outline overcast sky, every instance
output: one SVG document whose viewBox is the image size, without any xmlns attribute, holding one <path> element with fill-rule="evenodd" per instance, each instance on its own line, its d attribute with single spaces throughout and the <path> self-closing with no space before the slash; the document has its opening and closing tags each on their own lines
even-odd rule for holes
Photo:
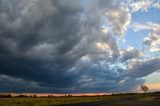
<svg viewBox="0 0 160 106">
<path fill-rule="evenodd" d="M 152 86 L 151 82 L 160 86 L 159 74 L 160 70 L 160 0 L 82 0 L 0 0 L 0 92 L 35 92 L 68 93 L 102 92 L 126 92 L 135 91 L 140 85 L 147 84 L 151 84 L 148 86 Z"/>
</svg>

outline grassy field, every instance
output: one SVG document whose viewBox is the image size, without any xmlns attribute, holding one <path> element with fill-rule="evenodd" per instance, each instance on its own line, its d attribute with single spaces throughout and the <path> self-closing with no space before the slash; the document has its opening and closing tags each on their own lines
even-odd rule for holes
<svg viewBox="0 0 160 106">
<path fill-rule="evenodd" d="M 121 94 L 117 95 L 103 96 L 83 97 L 72 97 L 74 96 L 68 97 L 32 97 L 18 97 L 4 98 L 0 98 L 0 106 L 66 106 L 64 105 L 73 106 L 159 106 L 160 102 L 160 94 L 158 93 L 151 93 L 147 94 Z"/>
</svg>

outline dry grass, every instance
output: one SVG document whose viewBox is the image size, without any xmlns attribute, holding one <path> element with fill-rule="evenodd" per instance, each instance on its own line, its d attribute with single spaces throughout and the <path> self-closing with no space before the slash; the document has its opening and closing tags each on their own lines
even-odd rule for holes
<svg viewBox="0 0 160 106">
<path fill-rule="evenodd" d="M 74 96 L 68 97 L 48 97 L 44 98 L 36 97 L 22 97 L 16 98 L 18 97 L 6 98 L 0 98 L 0 106 L 52 106 L 59 105 L 63 106 L 68 104 L 68 106 L 72 105 L 73 106 L 84 106 L 88 105 L 95 106 L 159 106 L 160 102 L 160 94 L 158 93 L 151 93 L 149 94 L 123 94 L 107 96 L 103 96 L 85 97 L 72 97 Z"/>
</svg>

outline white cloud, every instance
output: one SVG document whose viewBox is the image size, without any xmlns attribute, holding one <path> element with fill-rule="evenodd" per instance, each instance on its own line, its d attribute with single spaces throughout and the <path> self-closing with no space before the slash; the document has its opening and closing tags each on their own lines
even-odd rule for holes
<svg viewBox="0 0 160 106">
<path fill-rule="evenodd" d="M 150 51 L 153 52 L 155 52 L 160 51 L 160 24 L 149 22 L 145 23 L 147 24 L 142 24 L 136 23 L 132 25 L 133 30 L 136 32 L 142 30 L 148 30 L 149 32 L 148 36 L 144 38 L 143 43 L 148 46 L 150 47 Z"/>
<path fill-rule="evenodd" d="M 149 47 L 150 45 L 150 50 L 151 52 L 155 52 L 160 51 L 160 35 L 159 37 L 160 33 L 153 33 L 153 32 L 149 34 L 149 36 L 144 38 L 144 44 L 148 45 Z"/>
<path fill-rule="evenodd" d="M 96 43 L 97 48 L 104 50 L 110 49 L 109 45 L 105 43 L 97 42 L 99 43 Z"/>
<path fill-rule="evenodd" d="M 160 27 L 160 24 L 149 22 L 148 22 L 145 24 L 135 23 L 131 25 L 131 26 L 135 32 L 142 30 L 145 30 L 156 31 L 154 32 L 159 31 Z"/>
<path fill-rule="evenodd" d="M 124 35 L 125 31 L 126 33 L 127 27 L 129 24 L 131 20 L 131 15 L 128 9 L 129 8 L 125 8 L 121 7 L 119 8 L 108 11 L 105 12 L 105 14 L 107 21 L 112 28 L 112 30 L 114 34 L 119 36 Z"/>
<path fill-rule="evenodd" d="M 121 61 L 125 61 L 131 59 L 143 57 L 143 55 L 144 55 L 142 51 L 140 51 L 137 49 L 133 47 L 129 47 L 126 49 L 120 49 L 120 59 Z"/>
<path fill-rule="evenodd" d="M 153 5 L 155 8 L 160 8 L 160 3 L 158 2 Z"/>
<path fill-rule="evenodd" d="M 131 4 L 130 5 L 132 9 L 132 12 L 142 11 L 143 13 L 143 11 L 147 12 L 148 10 L 149 7 L 150 9 L 152 2 L 148 0 L 149 1 L 140 1 L 134 2 Z"/>
<path fill-rule="evenodd" d="M 131 8 L 132 13 L 140 11 L 143 12 L 148 12 L 148 9 L 151 8 L 160 8 L 160 2 L 157 0 L 141 0 L 135 1 L 131 0 L 128 4 L 129 8 L 130 6 Z"/>
</svg>

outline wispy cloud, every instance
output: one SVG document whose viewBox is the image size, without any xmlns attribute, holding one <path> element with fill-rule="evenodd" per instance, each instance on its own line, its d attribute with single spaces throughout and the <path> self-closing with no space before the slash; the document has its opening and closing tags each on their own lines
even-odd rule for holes
<svg viewBox="0 0 160 106">
<path fill-rule="evenodd" d="M 129 1 L 127 5 L 131 8 L 132 13 L 138 12 L 139 11 L 144 12 L 148 12 L 148 9 L 153 8 L 160 8 L 160 2 L 157 0 L 138 0 L 134 1 L 136 0 L 132 0 L 130 1 Z"/>
</svg>

